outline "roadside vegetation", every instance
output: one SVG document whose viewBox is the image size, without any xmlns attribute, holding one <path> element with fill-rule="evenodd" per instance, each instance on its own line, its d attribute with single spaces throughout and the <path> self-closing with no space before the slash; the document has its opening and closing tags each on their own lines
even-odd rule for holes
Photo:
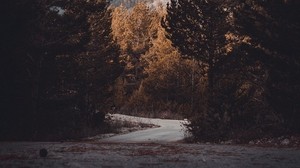
<svg viewBox="0 0 300 168">
<path fill-rule="evenodd" d="M 105 119 L 105 115 L 112 111 L 120 113 L 153 118 L 186 119 L 190 121 L 186 126 L 194 141 L 224 142 L 233 139 L 242 143 L 257 139 L 299 135 L 300 131 L 300 79 L 300 59 L 298 55 L 300 47 L 300 23 L 299 2 L 295 0 L 262 1 L 256 0 L 227 0 L 223 1 L 213 0 L 171 0 L 167 5 L 156 1 L 122 1 L 112 2 L 92 0 L 88 1 L 76 0 L 69 2 L 61 0 L 22 0 L 13 0 L 5 3 L 1 16 L 6 24 L 0 28 L 2 36 L 0 47 L 3 57 L 1 63 L 1 95 L 0 140 L 49 140 L 88 136 L 100 132 L 106 132 L 120 126 L 116 123 L 109 123 Z M 119 124 L 125 126 L 127 122 Z"/>
</svg>

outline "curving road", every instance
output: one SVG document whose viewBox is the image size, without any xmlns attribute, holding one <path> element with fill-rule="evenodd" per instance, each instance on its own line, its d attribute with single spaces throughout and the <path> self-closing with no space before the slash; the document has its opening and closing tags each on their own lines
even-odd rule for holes
<svg viewBox="0 0 300 168">
<path fill-rule="evenodd" d="M 117 114 L 113 114 L 110 116 L 114 119 L 120 120 L 124 120 L 141 123 L 149 124 L 153 124 L 159 126 L 158 128 L 153 128 L 145 130 L 138 131 L 122 135 L 118 135 L 100 140 L 100 142 L 119 143 L 129 143 L 160 142 L 176 142 L 184 139 L 185 135 L 184 127 L 181 125 L 186 121 L 182 120 L 177 120 L 159 119 L 155 119 L 136 117 L 125 115 Z"/>
<path fill-rule="evenodd" d="M 152 123 L 160 126 L 159 128 L 155 128 L 112 137 L 96 141 L 66 142 L 0 142 L 0 167 L 6 168 L 13 167 L 24 167 L 63 168 L 67 167 L 72 168 L 148 168 L 152 167 L 159 168 L 165 168 L 169 167 L 176 168 L 192 168 L 196 167 L 207 168 L 215 167 L 226 168 L 281 168 L 285 167 L 290 168 L 300 168 L 300 148 L 265 148 L 248 146 L 230 145 L 200 144 L 168 143 L 178 141 L 184 139 L 184 133 L 181 126 L 182 121 L 175 120 L 151 119 L 132 117 L 116 114 L 111 117 L 116 119 L 129 120 L 142 123 Z M 39 151 L 44 148 L 48 151 L 47 157 L 40 157 Z"/>
</svg>

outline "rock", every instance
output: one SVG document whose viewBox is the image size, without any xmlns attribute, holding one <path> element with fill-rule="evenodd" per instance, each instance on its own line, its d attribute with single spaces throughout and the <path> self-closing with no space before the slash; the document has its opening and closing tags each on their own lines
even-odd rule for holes
<svg viewBox="0 0 300 168">
<path fill-rule="evenodd" d="M 285 140 L 281 141 L 281 145 L 285 145 L 285 146 L 290 144 L 290 140 L 288 139 L 283 139 Z"/>
<path fill-rule="evenodd" d="M 48 151 L 44 148 L 42 149 L 40 149 L 39 153 L 40 157 L 46 157 L 48 153 Z"/>
</svg>

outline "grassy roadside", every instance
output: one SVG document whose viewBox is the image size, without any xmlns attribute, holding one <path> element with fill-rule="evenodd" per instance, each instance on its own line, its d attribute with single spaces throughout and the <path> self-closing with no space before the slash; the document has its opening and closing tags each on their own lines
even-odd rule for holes
<svg viewBox="0 0 300 168">
<path fill-rule="evenodd" d="M 104 138 L 107 138 L 115 135 L 124 134 L 136 131 L 143 130 L 151 128 L 155 128 L 159 127 L 159 126 L 152 124 L 145 123 L 128 120 L 116 119 L 115 118 L 113 119 L 109 117 L 108 116 L 107 122 L 107 126 L 105 132 L 100 133 L 93 136 L 86 137 L 80 140 L 96 141 Z"/>
</svg>

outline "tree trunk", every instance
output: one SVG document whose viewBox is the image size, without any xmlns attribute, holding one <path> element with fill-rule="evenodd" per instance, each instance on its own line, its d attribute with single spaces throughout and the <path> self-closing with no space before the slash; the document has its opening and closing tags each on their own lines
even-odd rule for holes
<svg viewBox="0 0 300 168">
<path fill-rule="evenodd" d="M 208 75 L 207 73 L 208 77 L 208 88 L 210 92 L 212 92 L 214 87 L 214 67 L 212 58 L 209 58 L 208 65 Z"/>
</svg>

